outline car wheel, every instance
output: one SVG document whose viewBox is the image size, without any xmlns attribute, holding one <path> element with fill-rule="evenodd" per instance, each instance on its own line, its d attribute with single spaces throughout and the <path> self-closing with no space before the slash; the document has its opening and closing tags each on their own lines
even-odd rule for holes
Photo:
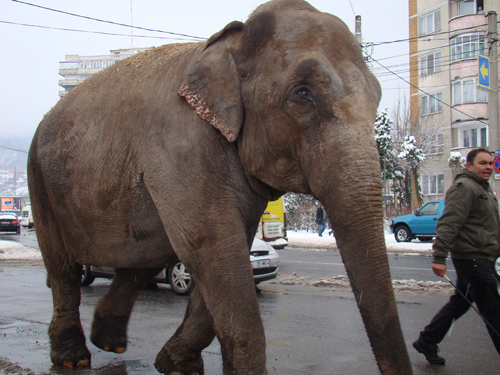
<svg viewBox="0 0 500 375">
<path fill-rule="evenodd" d="M 182 262 L 178 262 L 173 266 L 168 268 L 167 275 L 168 281 L 171 287 L 174 292 L 180 295 L 184 295 L 188 294 L 191 288 L 192 284 L 191 275 L 187 272 L 185 267 Z"/>
<path fill-rule="evenodd" d="M 410 242 L 411 240 L 411 234 L 410 230 L 406 227 L 405 226 L 401 226 L 397 228 L 395 232 L 395 238 L 397 242 Z"/>
<path fill-rule="evenodd" d="M 496 277 L 500 282 L 500 253 L 495 260 L 494 265 L 494 272 Z"/>
<path fill-rule="evenodd" d="M 19 227 L 16 232 L 18 234 L 22 233 L 21 232 L 21 228 Z"/>
<path fill-rule="evenodd" d="M 95 278 L 92 274 L 91 270 L 91 266 L 87 265 L 83 265 L 82 271 L 81 282 L 81 286 L 88 286 L 92 284 L 94 282 Z"/>
</svg>

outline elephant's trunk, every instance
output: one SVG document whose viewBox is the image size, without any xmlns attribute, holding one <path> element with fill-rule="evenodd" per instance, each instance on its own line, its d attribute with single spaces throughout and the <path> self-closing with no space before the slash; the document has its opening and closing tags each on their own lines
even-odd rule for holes
<svg viewBox="0 0 500 375">
<path fill-rule="evenodd" d="M 379 172 L 378 159 L 362 160 L 354 157 L 336 166 L 337 181 L 330 183 L 323 181 L 314 194 L 324 204 L 336 238 L 368 336 L 380 370 L 382 374 L 408 375 L 412 373 L 409 359 L 401 329 L 392 285 L 384 238 L 381 190 L 381 181 Z M 338 176 L 342 176 L 340 185 Z"/>
</svg>

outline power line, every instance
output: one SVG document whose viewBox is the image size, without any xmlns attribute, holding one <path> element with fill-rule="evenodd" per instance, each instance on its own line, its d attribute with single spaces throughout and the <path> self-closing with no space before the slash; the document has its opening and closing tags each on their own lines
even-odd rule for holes
<svg viewBox="0 0 500 375">
<path fill-rule="evenodd" d="M 206 38 L 184 34 L 177 33 L 154 29 L 146 28 L 138 26 L 134 26 L 106 20 L 98 19 L 93 17 L 85 16 L 77 14 L 59 10 L 38 5 L 26 2 L 19 0 L 12 0 L 14 2 L 34 7 L 50 11 L 68 15 L 76 17 L 95 21 L 129 28 L 133 28 L 153 32 L 164 33 L 173 35 L 201 40 L 206 40 Z"/>
<path fill-rule="evenodd" d="M 387 68 L 376 60 L 370 56 L 369 57 L 369 58 L 379 65 L 398 77 L 399 78 L 411 86 L 422 92 L 427 95 L 431 96 L 436 100 L 453 110 L 462 114 L 471 119 L 479 122 L 484 124 L 488 126 L 489 124 L 485 122 L 480 119 L 473 117 L 466 113 L 455 108 L 441 100 L 431 94 L 428 93 L 417 86 L 414 85 L 396 73 Z"/>
<path fill-rule="evenodd" d="M 20 26 L 40 28 L 45 29 L 49 29 L 63 31 L 73 32 L 88 33 L 104 35 L 113 36 L 131 36 L 128 34 L 122 34 L 105 32 L 97 31 L 84 30 L 63 28 L 47 26 L 21 23 L 2 20 L 0 20 L 0 23 L 15 25 Z M 157 36 L 135 35 L 133 37 L 146 38 L 158 39 L 167 40 L 178 40 L 185 41 L 190 39 L 184 39 L 177 37 L 178 38 L 171 37 Z M 199 40 L 195 39 L 197 41 Z"/>
<path fill-rule="evenodd" d="M 356 17 L 356 13 L 352 4 L 351 0 L 349 0 L 350 5 L 354 16 Z"/>
<path fill-rule="evenodd" d="M 450 31 L 444 31 L 442 32 L 432 33 L 410 38 L 393 40 L 394 41 L 376 42 L 372 42 L 362 43 L 363 46 L 369 47 L 381 45 L 388 44 L 403 42 L 407 42 L 425 38 L 425 39 L 441 35 L 449 35 Z M 488 26 L 487 22 L 486 24 L 484 24 L 476 25 L 459 29 L 453 30 L 453 32 L 457 32 L 480 28 L 480 27 L 484 26 Z M 496 23 L 499 24 L 500 20 Z M 12 1 L 16 1 L 18 0 L 14 0 Z"/>
<path fill-rule="evenodd" d="M 18 152 L 27 153 L 28 153 L 28 151 L 22 150 L 17 149 L 5 146 L 0 145 L 0 149 L 1 148 L 14 151 Z"/>
</svg>

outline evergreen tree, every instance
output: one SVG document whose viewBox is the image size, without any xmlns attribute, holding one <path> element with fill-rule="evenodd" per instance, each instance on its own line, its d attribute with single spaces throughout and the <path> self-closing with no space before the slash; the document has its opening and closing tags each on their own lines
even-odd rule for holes
<svg viewBox="0 0 500 375">
<path fill-rule="evenodd" d="M 455 174 L 460 172 L 463 168 L 465 168 L 466 163 L 466 159 L 460 152 L 456 151 L 452 151 L 448 160 L 448 164 L 449 166 Z"/>
<path fill-rule="evenodd" d="M 315 221 L 316 210 L 318 203 L 311 195 L 295 193 L 286 193 L 283 197 L 284 204 L 286 215 L 287 229 L 295 231 L 299 231 L 303 230 L 310 231 L 315 231 L 317 228 Z"/>
<path fill-rule="evenodd" d="M 404 193 L 403 198 L 405 202 L 412 203 L 412 198 L 413 184 L 416 184 L 415 189 L 417 193 L 418 205 L 423 204 L 423 198 L 419 181 L 419 167 L 425 160 L 426 156 L 423 150 L 418 147 L 416 139 L 413 135 L 407 134 L 404 139 L 401 151 L 398 155 L 398 157 L 402 162 L 405 167 L 406 173 L 405 172 Z"/>
<path fill-rule="evenodd" d="M 374 124 L 375 138 L 379 154 L 382 179 L 385 180 L 392 177 L 394 170 L 394 153 L 392 132 L 393 124 L 387 113 L 387 107 L 382 112 L 378 113 Z"/>
</svg>

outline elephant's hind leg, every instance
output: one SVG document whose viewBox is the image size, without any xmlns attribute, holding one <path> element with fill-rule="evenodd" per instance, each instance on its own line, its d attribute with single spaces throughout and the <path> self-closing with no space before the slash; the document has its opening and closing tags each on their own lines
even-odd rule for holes
<svg viewBox="0 0 500 375">
<path fill-rule="evenodd" d="M 140 293 L 145 287 L 158 273 L 161 269 L 116 269 L 116 274 L 111 285 L 104 295 L 101 297 L 96 306 L 92 326 L 91 339 L 92 343 L 103 350 L 110 352 L 121 353 L 125 352 L 127 345 L 127 327 L 131 312 L 136 299 Z"/>
<path fill-rule="evenodd" d="M 51 360 L 56 366 L 75 367 L 90 366 L 91 355 L 86 346 L 86 339 L 81 325 L 79 309 L 81 295 L 80 290 L 80 283 L 82 271 L 82 266 L 72 262 L 64 248 L 61 241 L 54 241 L 60 236 L 46 228 L 37 228 L 40 247 L 45 249 L 50 248 L 50 255 L 48 256 L 42 251 L 47 272 L 47 281 L 51 288 L 53 299 L 53 314 L 49 329 L 49 335 L 51 343 Z M 50 243 L 43 238 L 51 235 Z"/>
<path fill-rule="evenodd" d="M 159 372 L 166 374 L 199 375 L 204 374 L 203 360 L 201 354 L 202 350 L 209 345 L 215 337 L 215 332 L 207 309 L 198 287 L 194 284 L 190 294 L 189 301 L 184 320 L 182 324 L 161 350 L 156 357 L 155 366 Z"/>
</svg>

